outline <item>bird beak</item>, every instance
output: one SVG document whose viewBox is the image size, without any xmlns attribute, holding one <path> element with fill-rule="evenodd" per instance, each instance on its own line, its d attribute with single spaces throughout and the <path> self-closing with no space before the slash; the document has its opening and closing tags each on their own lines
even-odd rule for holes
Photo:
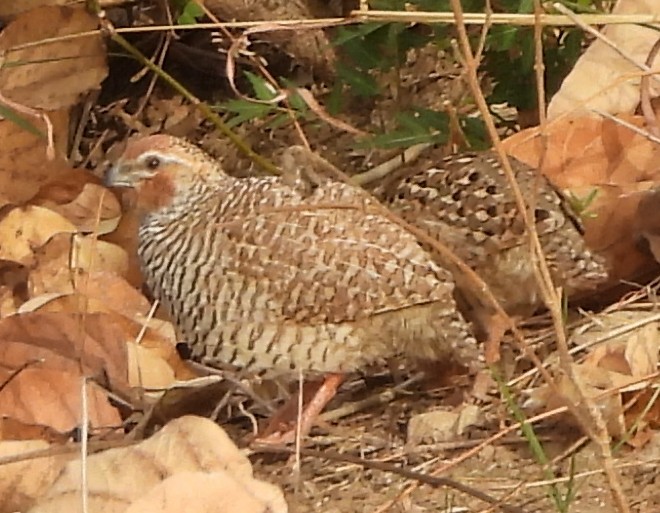
<svg viewBox="0 0 660 513">
<path fill-rule="evenodd" d="M 104 178 L 104 185 L 111 187 L 130 187 L 134 185 L 130 177 L 130 166 L 124 165 L 120 162 L 117 162 L 108 169 Z"/>
</svg>

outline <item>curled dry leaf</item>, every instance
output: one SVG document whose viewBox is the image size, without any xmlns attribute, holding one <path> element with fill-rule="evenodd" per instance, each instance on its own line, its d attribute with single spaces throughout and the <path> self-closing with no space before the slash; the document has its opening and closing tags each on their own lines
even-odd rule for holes
<svg viewBox="0 0 660 513">
<path fill-rule="evenodd" d="M 619 385 L 624 387 L 627 382 L 631 382 L 643 377 L 652 375 L 657 369 L 660 346 L 660 323 L 655 322 L 642 327 L 627 335 L 624 340 L 617 340 L 609 342 L 594 349 L 585 360 L 583 364 L 602 368 L 628 378 L 621 379 Z M 645 383 L 636 383 L 635 388 L 643 388 Z"/>
<path fill-rule="evenodd" d="M 418 445 L 422 443 L 435 443 L 455 440 L 464 435 L 467 428 L 481 423 L 483 415 L 478 406 L 474 405 L 466 405 L 458 411 L 449 411 L 439 410 L 426 412 L 415 415 L 411 418 L 408 425 L 407 442 L 412 445 Z"/>
<path fill-rule="evenodd" d="M 34 250 L 42 246 L 55 235 L 63 232 L 72 233 L 76 231 L 75 226 L 59 214 L 45 208 L 34 206 L 28 206 L 24 208 L 13 208 L 6 216 L 0 220 L 0 260 L 7 260 L 30 266 L 34 263 Z"/>
<path fill-rule="evenodd" d="M 610 436 L 620 439 L 626 434 L 626 427 L 623 412 L 623 404 L 621 394 L 617 392 L 609 393 L 617 387 L 613 374 L 604 369 L 585 365 L 572 365 L 574 374 L 578 379 L 578 383 L 573 382 L 569 377 L 563 374 L 559 379 L 558 384 L 559 395 L 550 397 L 548 404 L 549 409 L 569 404 L 578 404 L 581 397 L 588 398 L 596 404 L 604 420 Z M 563 416 L 571 425 L 575 420 L 571 415 Z"/>
<path fill-rule="evenodd" d="M 126 513 L 178 513 L 185 510 L 190 510 L 208 513 L 268 513 L 287 512 L 287 507 L 278 488 L 262 481 L 254 480 L 243 481 L 235 478 L 231 473 L 224 471 L 218 471 L 206 474 L 196 472 L 182 472 L 168 478 L 154 487 L 143 497 L 139 498 L 126 509 Z"/>
<path fill-rule="evenodd" d="M 41 425 L 27 424 L 19 420 L 8 417 L 5 417 L 0 420 L 0 440 L 41 440 L 52 443 L 66 443 L 70 438 L 70 433 L 61 433 L 48 426 Z"/>
<path fill-rule="evenodd" d="M 505 145 L 507 152 L 531 166 L 538 168 L 542 164 L 541 171 L 562 189 L 567 190 L 576 198 L 586 201 L 595 194 L 583 215 L 586 240 L 590 247 L 607 258 L 611 268 L 610 275 L 612 282 L 634 277 L 654 266 L 653 258 L 640 242 L 644 234 L 639 222 L 652 223 L 655 218 L 660 226 L 660 213 L 657 209 L 641 218 L 637 207 L 647 191 L 660 181 L 660 169 L 656 164 L 660 158 L 660 148 L 642 136 L 612 121 L 590 118 L 560 119 L 549 124 L 544 137 L 540 136 L 540 129 L 536 128 L 523 131 L 507 139 Z M 629 117 L 625 120 L 637 126 L 644 125 L 640 117 Z"/>
<path fill-rule="evenodd" d="M 21 13 L 34 8 L 45 5 L 65 5 L 78 3 L 78 0 L 22 0 L 17 2 L 4 2 L 0 3 L 0 19 L 6 20 L 8 17 L 15 16 Z M 102 1 L 100 5 L 104 5 Z"/>
<path fill-rule="evenodd" d="M 108 322 L 112 322 L 114 329 L 119 330 L 123 342 L 127 348 L 128 384 L 132 387 L 146 388 L 151 389 L 168 387 L 178 379 L 183 380 L 197 377 L 183 363 L 176 350 L 176 339 L 173 326 L 167 322 L 146 318 L 151 306 L 147 300 L 124 280 L 115 275 L 101 272 L 90 275 L 84 286 L 71 293 L 46 293 L 29 300 L 19 308 L 19 313 L 24 315 L 34 311 L 40 314 L 109 314 Z M 85 366 L 86 360 L 82 359 L 85 375 L 98 374 L 99 365 Z M 49 367 L 64 368 L 62 361 L 55 364 L 51 356 L 49 360 Z M 10 366 L 18 367 L 26 360 L 13 358 Z M 28 353 L 34 358 L 42 358 L 32 347 Z M 76 363 L 74 368 L 78 368 L 80 363 L 73 360 L 65 360 Z M 0 350 L 0 362 L 3 354 Z M 145 322 L 148 326 L 143 329 Z"/>
<path fill-rule="evenodd" d="M 591 398 L 600 409 L 611 436 L 623 438 L 634 424 L 641 429 L 654 423 L 656 418 L 660 418 L 660 404 L 650 402 L 653 390 L 650 381 L 656 374 L 660 350 L 659 323 L 655 321 L 626 334 L 613 338 L 607 342 L 598 346 L 589 353 L 582 363 L 573 365 L 574 372 L 579 379 L 577 385 L 564 375 L 559 379 L 558 386 L 559 394 L 553 394 L 547 385 L 532 393 L 532 402 L 543 406 L 549 410 L 578 400 L 577 386 L 581 388 L 585 396 Z M 642 321 L 650 315 L 646 312 L 632 312 L 620 311 L 599 316 L 599 323 L 588 331 L 576 337 L 575 343 L 583 345 L 602 338 L 611 330 L 633 322 Z M 634 408 L 624 411 L 624 407 L 631 399 L 635 399 Z M 645 408 L 644 417 L 639 416 Z M 572 417 L 564 417 L 570 422 Z"/>
<path fill-rule="evenodd" d="M 9 372 L 0 370 L 0 381 L 6 384 L 1 392 L 0 415 L 13 418 L 23 423 L 49 427 L 62 433 L 68 432 L 81 424 L 82 412 L 81 384 L 83 377 L 79 369 L 68 371 L 45 368 L 40 364 L 36 364 L 15 375 Z M 91 428 L 115 428 L 121 424 L 121 418 L 116 408 L 110 404 L 106 391 L 90 380 L 87 385 L 87 417 Z"/>
<path fill-rule="evenodd" d="M 83 183 L 92 176 L 89 172 L 79 169 L 73 169 L 62 157 L 57 157 L 53 160 L 48 160 L 46 154 L 46 140 L 35 135 L 25 130 L 9 120 L 0 120 L 0 139 L 2 143 L 2 152 L 0 152 L 0 207 L 10 204 L 21 204 L 33 198 L 41 188 L 51 183 L 65 181 Z M 66 135 L 68 131 L 68 112 L 61 111 L 49 113 L 56 139 L 56 147 L 59 140 L 66 141 Z M 64 154 L 63 150 L 57 154 Z"/>
<path fill-rule="evenodd" d="M 2 416 L 24 423 L 50 427 L 59 432 L 67 432 L 81 423 L 81 384 L 83 376 L 94 378 L 88 385 L 89 419 L 93 427 L 117 426 L 122 422 L 119 413 L 109 402 L 105 391 L 96 382 L 110 387 L 124 397 L 128 397 L 126 340 L 128 328 L 122 323 L 129 325 L 134 333 L 140 329 L 139 325 L 117 314 L 72 313 L 68 312 L 54 313 L 36 312 L 16 315 L 0 320 L 0 382 L 6 383 L 0 392 L 0 408 Z"/>
<path fill-rule="evenodd" d="M 81 366 L 86 375 L 102 379 L 106 375 L 113 388 L 125 388 L 127 376 L 125 334 L 121 326 L 122 317 L 115 314 L 91 314 L 83 315 L 76 313 L 65 314 L 61 313 L 46 313 L 35 312 L 7 317 L 0 320 L 0 339 L 4 344 L 10 342 L 25 344 L 26 350 L 22 363 L 26 363 L 33 360 L 38 348 L 50 351 Z M 49 358 L 43 362 L 43 367 L 49 367 Z M 57 363 L 52 366 L 57 369 Z"/>
<path fill-rule="evenodd" d="M 162 349 L 146 347 L 138 343 L 128 342 L 128 351 L 129 383 L 132 387 L 148 390 L 164 389 L 170 386 L 176 382 L 175 374 L 172 367 L 168 362 L 168 357 L 175 357 L 176 353 L 174 346 L 169 346 L 170 351 L 168 355 L 168 347 L 163 345 Z"/>
<path fill-rule="evenodd" d="M 285 513 L 287 509 L 282 493 L 276 487 L 253 479 L 250 461 L 240 452 L 221 428 L 209 420 L 198 417 L 186 416 L 171 422 L 155 435 L 136 446 L 109 450 L 87 458 L 88 502 L 90 511 L 101 511 L 108 513 L 131 511 L 221 511 L 225 513 Z M 30 509 L 30 513 L 66 513 L 80 511 L 80 461 L 73 461 L 68 464 L 48 492 Z M 208 502 L 210 496 L 217 499 L 212 490 L 223 490 L 222 509 Z M 185 508 L 180 508 L 182 497 L 190 499 Z M 192 489 L 200 493 L 192 497 L 186 492 Z M 204 490 L 197 485 L 204 482 Z"/>
<path fill-rule="evenodd" d="M 147 299 L 120 277 L 112 273 L 104 272 L 94 272 L 81 279 L 80 287 L 73 292 L 50 292 L 35 296 L 21 305 L 18 311 L 24 313 L 35 311 L 63 312 L 74 313 L 112 312 L 119 313 L 139 323 L 143 322 L 150 308 L 150 304 Z"/>
<path fill-rule="evenodd" d="M 66 462 L 71 458 L 67 455 L 52 455 L 36 458 L 32 458 L 17 462 L 0 465 L 0 513 L 12 513 L 18 511 L 25 511 L 33 504 L 35 499 L 47 491 L 59 474 Z M 0 444 L 0 458 L 26 454 L 47 449 L 48 445 L 45 441 L 37 440 L 27 440 L 25 441 L 5 441 Z"/>
<path fill-rule="evenodd" d="M 550 103 L 548 110 L 548 119 L 554 119 L 561 115 L 580 116 L 590 109 L 596 109 L 612 114 L 633 113 L 639 104 L 641 71 L 636 65 L 623 57 L 614 49 L 597 38 L 581 56 Z M 638 63 L 644 63 L 657 39 L 657 31 L 650 27 L 644 27 L 638 24 L 607 25 L 602 31 L 618 48 L 634 59 Z M 660 3 L 655 0 L 618 0 L 613 10 L 613 14 L 651 14 L 660 15 Z M 660 95 L 660 84 L 651 80 L 653 96 Z"/>
<path fill-rule="evenodd" d="M 15 314 L 17 311 L 17 302 L 12 288 L 8 286 L 2 285 L 0 288 L 0 318 Z"/>
<path fill-rule="evenodd" d="M 59 204 L 49 205 L 49 208 L 57 212 L 70 221 L 82 232 L 93 232 L 97 234 L 104 234 L 109 233 L 116 229 L 121 215 L 121 208 L 115 196 L 106 188 L 93 183 L 85 183 L 82 190 L 76 198 L 65 204 Z"/>
<path fill-rule="evenodd" d="M 87 12 L 84 5 L 74 7 L 62 6 L 44 6 L 22 13 L 0 33 L 0 52 L 5 52 L 6 64 L 14 63 L 19 65 L 5 65 L 0 71 L 0 88 L 7 97 L 16 102 L 30 107 L 53 110 L 73 105 L 83 92 L 98 87 L 107 74 L 106 55 L 101 34 L 89 34 L 82 37 L 35 45 L 17 50 L 12 49 L 25 43 L 93 31 L 98 28 L 98 18 Z"/>
<path fill-rule="evenodd" d="M 30 271 L 28 283 L 28 293 L 33 297 L 46 293 L 71 293 L 75 291 L 86 294 L 85 289 L 89 281 L 89 273 L 107 272 L 120 276 L 126 275 L 128 268 L 128 255 L 124 249 L 113 244 L 97 239 L 93 236 L 58 234 L 53 237 L 41 248 L 35 252 L 35 261 L 34 269 Z"/>
<path fill-rule="evenodd" d="M 121 217 L 117 228 L 112 232 L 102 237 L 102 240 L 112 243 L 126 250 L 129 259 L 127 273 L 123 276 L 134 286 L 139 288 L 142 284 L 142 279 L 139 261 L 137 255 L 137 237 L 139 222 L 138 214 L 135 209 L 128 209 Z"/>
<path fill-rule="evenodd" d="M 596 119 L 591 117 L 569 118 L 549 122 L 543 135 L 538 127 L 524 130 L 504 140 L 506 152 L 536 169 L 542 164 L 541 171 L 561 189 L 608 184 L 624 185 L 647 181 L 658 181 L 660 177 L 660 170 L 656 164 L 660 155 L 660 149 L 657 145 L 626 127 L 609 119 Z M 645 124 L 640 116 L 621 116 L 621 120 L 641 128 Z"/>
</svg>

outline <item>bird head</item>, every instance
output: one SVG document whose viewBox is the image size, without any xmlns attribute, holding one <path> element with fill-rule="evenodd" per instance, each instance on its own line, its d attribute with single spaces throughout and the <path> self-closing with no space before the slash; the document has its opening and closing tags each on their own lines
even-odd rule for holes
<svg viewBox="0 0 660 513">
<path fill-rule="evenodd" d="M 105 175 L 105 185 L 112 187 L 128 187 L 137 190 L 137 208 L 145 214 L 170 206 L 178 199 L 185 200 L 209 182 L 225 176 L 219 164 L 200 149 L 182 139 L 166 135 L 153 135 L 129 140 L 123 153 Z"/>
</svg>

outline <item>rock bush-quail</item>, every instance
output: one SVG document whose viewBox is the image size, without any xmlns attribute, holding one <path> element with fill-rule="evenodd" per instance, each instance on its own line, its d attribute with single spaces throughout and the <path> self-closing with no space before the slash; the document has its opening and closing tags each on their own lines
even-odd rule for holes
<svg viewBox="0 0 660 513">
<path fill-rule="evenodd" d="M 431 150 L 412 163 L 406 164 L 373 188 L 375 196 L 403 218 L 445 244 L 477 272 L 488 285 L 507 313 L 516 316 L 529 316 L 543 303 L 535 277 L 532 255 L 523 220 L 518 211 L 513 194 L 495 153 L 488 152 L 439 158 L 436 151 Z M 581 224 L 566 198 L 544 177 L 528 166 L 512 158 L 512 166 L 523 195 L 532 208 L 537 231 L 555 285 L 561 286 L 568 295 L 582 290 L 594 288 L 607 278 L 604 260 L 589 251 L 584 242 Z M 479 298 L 467 297 L 468 305 L 479 304 Z M 455 277 L 460 288 L 460 277 Z"/>
<path fill-rule="evenodd" d="M 372 364 L 400 354 L 423 360 L 445 359 L 453 355 L 459 362 L 470 365 L 477 357 L 476 344 L 452 297 L 454 284 L 450 273 L 437 265 L 411 234 L 378 213 L 368 195 L 357 187 L 330 181 L 311 188 L 297 188 L 295 181 L 273 177 L 237 179 L 226 174 L 220 164 L 193 145 L 171 136 L 157 135 L 129 141 L 125 151 L 106 176 L 107 185 L 136 188 L 140 218 L 138 251 L 146 284 L 169 312 L 177 327 L 181 338 L 190 344 L 193 358 L 209 365 L 228 364 L 267 375 L 343 373 L 365 369 Z"/>
</svg>

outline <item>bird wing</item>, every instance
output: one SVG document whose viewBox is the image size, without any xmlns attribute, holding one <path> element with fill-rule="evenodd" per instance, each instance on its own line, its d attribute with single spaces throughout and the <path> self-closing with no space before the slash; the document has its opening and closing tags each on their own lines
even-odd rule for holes
<svg viewBox="0 0 660 513">
<path fill-rule="evenodd" d="M 277 185 L 260 193 L 257 201 L 247 199 L 223 216 L 215 254 L 220 256 L 221 278 L 217 296 L 219 302 L 226 302 L 226 308 L 218 308 L 227 322 L 251 320 L 288 320 L 307 323 L 335 323 L 358 320 L 376 314 L 434 301 L 447 301 L 452 304 L 453 281 L 450 274 L 436 265 L 411 234 L 381 215 L 365 211 L 365 195 L 360 191 L 344 184 L 337 183 L 318 188 L 310 195 L 299 195 L 291 188 Z"/>
<path fill-rule="evenodd" d="M 440 159 L 434 151 L 413 163 L 404 167 L 383 184 L 376 188 L 376 195 L 390 204 L 407 219 L 426 229 L 429 234 L 450 244 L 460 254 L 468 251 L 472 253 L 462 255 L 467 261 L 487 259 L 489 254 L 495 254 L 527 243 L 524 224 L 505 176 L 494 153 L 474 154 Z M 576 224 L 575 217 L 569 214 L 567 202 L 546 178 L 520 162 L 512 159 L 513 168 L 523 196 L 534 208 L 534 219 L 539 236 L 555 232 L 568 223 Z"/>
</svg>

